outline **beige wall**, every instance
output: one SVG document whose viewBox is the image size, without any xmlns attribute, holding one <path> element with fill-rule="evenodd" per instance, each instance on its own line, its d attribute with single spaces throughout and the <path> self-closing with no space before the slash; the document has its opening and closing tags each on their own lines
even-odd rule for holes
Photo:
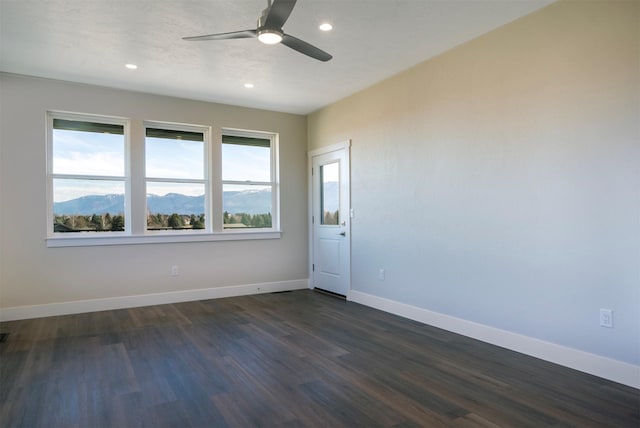
<svg viewBox="0 0 640 428">
<path fill-rule="evenodd" d="M 306 180 L 306 118 L 302 116 L 235 107 L 124 91 L 93 86 L 0 74 L 0 198 L 0 307 L 12 307 L 180 291 L 238 285 L 308 279 L 307 265 Z M 280 136 L 281 224 L 282 239 L 227 242 L 103 246 L 70 248 L 46 248 L 45 112 L 55 110 L 128 117 L 136 121 L 153 120 L 208 125 L 213 127 L 213 136 L 219 135 L 222 127 L 278 132 Z M 170 265 L 180 265 L 179 277 L 170 277 Z"/>
<path fill-rule="evenodd" d="M 637 365 L 640 361 L 640 58 L 640 1 L 560 1 L 312 114 L 307 121 L 309 150 L 352 139 L 352 206 L 356 213 L 352 225 L 352 288 L 362 292 Z M 612 330 L 599 327 L 599 308 L 613 308 L 615 325 Z M 386 269 L 386 281 L 377 279 L 378 268 Z"/>
</svg>

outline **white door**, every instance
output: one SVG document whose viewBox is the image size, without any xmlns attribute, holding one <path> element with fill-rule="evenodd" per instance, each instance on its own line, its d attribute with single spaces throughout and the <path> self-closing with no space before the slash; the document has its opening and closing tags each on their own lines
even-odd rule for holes
<svg viewBox="0 0 640 428">
<path fill-rule="evenodd" d="M 347 296 L 350 287 L 350 236 L 349 151 L 349 146 L 325 153 L 312 156 L 312 253 L 312 287 L 345 296 Z"/>
</svg>

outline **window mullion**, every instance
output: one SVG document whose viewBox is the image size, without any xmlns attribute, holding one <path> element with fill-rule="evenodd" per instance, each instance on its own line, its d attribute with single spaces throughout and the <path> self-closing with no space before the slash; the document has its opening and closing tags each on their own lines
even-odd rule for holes
<svg viewBox="0 0 640 428">
<path fill-rule="evenodd" d="M 145 175 L 144 164 L 144 127 L 141 120 L 132 121 L 130 128 L 129 152 L 130 184 L 130 201 L 129 208 L 131 212 L 131 235 L 139 235 L 143 234 L 146 228 L 146 205 L 144 175 Z"/>
<path fill-rule="evenodd" d="M 210 165 L 209 176 L 210 181 L 209 196 L 209 206 L 211 210 L 211 215 L 209 221 L 209 225 L 214 233 L 223 233 L 223 192 L 222 169 L 222 137 L 220 128 L 216 128 L 215 138 L 211 138 L 217 143 L 211 146 L 211 150 L 209 155 Z"/>
</svg>

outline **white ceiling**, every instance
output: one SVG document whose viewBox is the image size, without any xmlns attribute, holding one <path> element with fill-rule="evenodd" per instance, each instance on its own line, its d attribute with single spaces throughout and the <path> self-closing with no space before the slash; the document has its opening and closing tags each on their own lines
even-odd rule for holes
<svg viewBox="0 0 640 428">
<path fill-rule="evenodd" d="M 309 58 L 282 45 L 269 46 L 261 44 L 257 39 L 187 42 L 182 37 L 255 28 L 257 17 L 267 4 L 267 0 L 0 0 L 0 71 L 100 85 L 166 95 L 301 114 L 306 114 L 358 91 L 425 60 L 551 3 L 554 0 L 299 0 L 284 28 L 285 32 L 302 39 L 332 54 L 334 58 L 325 63 Z M 325 20 L 333 24 L 334 30 L 326 34 L 318 30 L 318 25 Z M 140 67 L 134 71 L 124 68 L 125 63 L 135 63 Z M 254 89 L 244 89 L 244 82 L 255 83 Z"/>
</svg>

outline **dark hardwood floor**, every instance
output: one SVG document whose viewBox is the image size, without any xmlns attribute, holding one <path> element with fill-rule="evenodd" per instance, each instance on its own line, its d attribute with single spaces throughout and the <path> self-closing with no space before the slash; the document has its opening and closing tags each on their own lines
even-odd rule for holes
<svg viewBox="0 0 640 428">
<path fill-rule="evenodd" d="M 534 427 L 557 426 L 594 427 L 640 427 L 640 391 L 405 319 L 307 290 L 8 322 L 0 324 L 0 331 L 10 334 L 0 346 L 0 427 L 271 427 L 476 427 Z"/>
</svg>

